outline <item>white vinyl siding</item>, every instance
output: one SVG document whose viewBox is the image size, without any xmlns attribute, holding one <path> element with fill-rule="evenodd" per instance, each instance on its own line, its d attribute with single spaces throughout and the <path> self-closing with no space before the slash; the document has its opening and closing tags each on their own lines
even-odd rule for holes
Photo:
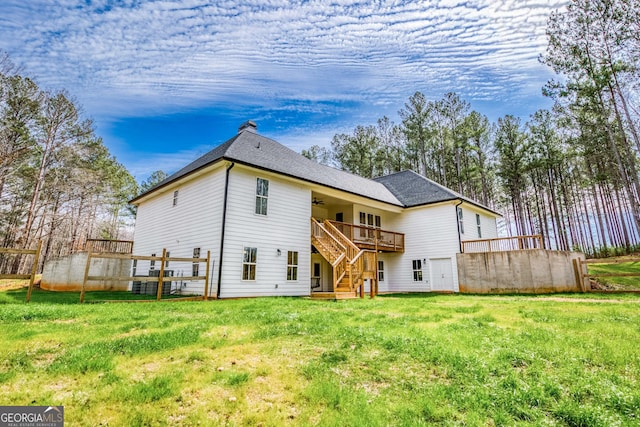
<svg viewBox="0 0 640 427">
<path fill-rule="evenodd" d="M 164 191 L 160 190 L 151 199 L 143 201 L 138 207 L 135 228 L 133 254 L 141 255 L 161 254 L 164 247 L 175 257 L 192 257 L 194 247 L 199 247 L 204 252 L 211 251 L 211 272 L 217 271 L 217 259 L 219 251 L 223 198 L 224 193 L 225 171 L 224 167 L 219 167 L 192 180 L 181 184 L 179 192 L 179 204 L 173 205 L 175 187 Z M 201 294 L 204 290 L 204 280 L 184 282 L 181 291 L 188 294 L 197 293 Z M 176 263 L 172 267 L 175 276 L 189 276 L 192 271 L 191 263 Z M 145 275 L 150 268 L 150 261 L 138 261 L 137 266 L 137 274 Z M 200 272 L 204 277 L 205 263 L 201 263 Z M 154 267 L 159 270 L 159 261 Z"/>
<path fill-rule="evenodd" d="M 454 272 L 458 270 L 455 264 L 455 254 L 459 252 L 457 213 L 454 202 L 441 204 L 408 209 L 399 215 L 390 217 L 384 228 L 405 233 L 405 252 L 401 254 L 387 254 L 385 259 L 387 291 L 392 292 L 417 292 L 432 291 L 429 264 L 430 258 L 453 258 L 452 268 Z M 414 281 L 413 260 L 421 260 L 422 281 Z M 457 274 L 454 274 L 454 290 L 458 291 Z"/>
<path fill-rule="evenodd" d="M 461 235 L 462 240 L 471 240 L 496 238 L 498 235 L 496 221 L 496 217 L 472 205 L 465 204 L 460 207 L 464 213 L 464 225 L 467 232 L 466 234 Z"/>
<path fill-rule="evenodd" d="M 277 296 L 281 295 L 296 296 L 305 296 L 310 294 L 310 245 L 311 190 L 307 186 L 237 164 L 230 172 L 229 184 L 224 253 L 220 297 Z M 257 248 L 256 274 L 255 281 L 249 283 L 240 281 L 244 246 Z M 268 216 L 255 215 L 256 185 L 258 177 L 269 180 L 268 199 Z M 297 281 L 287 281 L 287 258 L 286 254 L 288 250 L 298 252 Z"/>
</svg>

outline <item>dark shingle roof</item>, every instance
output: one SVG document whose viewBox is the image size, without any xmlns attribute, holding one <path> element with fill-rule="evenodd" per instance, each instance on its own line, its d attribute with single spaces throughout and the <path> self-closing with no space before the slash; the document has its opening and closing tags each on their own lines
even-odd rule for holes
<svg viewBox="0 0 640 427">
<path fill-rule="evenodd" d="M 260 135 L 250 130 L 245 130 L 170 176 L 146 192 L 133 199 L 133 204 L 145 195 L 169 184 L 202 168 L 222 160 L 227 160 L 278 173 L 369 198 L 375 200 L 399 206 L 404 206 L 383 184 L 343 171 L 323 165 L 309 159 L 273 140 Z"/>
<path fill-rule="evenodd" d="M 424 205 L 447 201 L 456 200 L 465 201 L 493 213 L 498 214 L 491 209 L 463 196 L 458 193 L 443 186 L 411 170 L 404 171 L 373 179 L 375 181 L 384 184 L 405 207 L 411 207 Z"/>
<path fill-rule="evenodd" d="M 394 205 L 405 207 L 412 207 L 452 200 L 463 200 L 491 212 L 496 212 L 412 171 L 404 171 L 371 180 L 312 161 L 279 143 L 256 133 L 249 128 L 245 128 L 236 135 L 186 166 L 131 201 L 133 203 L 158 189 L 214 163 L 224 160 L 230 161 L 296 178 Z"/>
</svg>

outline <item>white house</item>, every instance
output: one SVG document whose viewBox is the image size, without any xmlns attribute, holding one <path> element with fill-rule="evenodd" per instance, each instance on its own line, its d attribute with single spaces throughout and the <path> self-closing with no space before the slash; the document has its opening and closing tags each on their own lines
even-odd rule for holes
<svg viewBox="0 0 640 427">
<path fill-rule="evenodd" d="M 379 292 L 432 291 L 458 291 L 456 256 L 460 251 L 461 241 L 497 237 L 497 213 L 411 171 L 406 171 L 370 180 L 311 161 L 273 140 L 257 134 L 255 122 L 243 123 L 236 135 L 131 201 L 138 208 L 133 252 L 140 255 L 159 254 L 165 247 L 172 257 L 190 257 L 211 251 L 210 295 L 219 297 L 280 296 L 306 296 L 327 293 L 353 295 L 375 283 Z M 188 282 L 182 291 L 201 292 L 204 283 Z M 147 267 L 141 265 L 136 268 L 139 275 Z"/>
</svg>

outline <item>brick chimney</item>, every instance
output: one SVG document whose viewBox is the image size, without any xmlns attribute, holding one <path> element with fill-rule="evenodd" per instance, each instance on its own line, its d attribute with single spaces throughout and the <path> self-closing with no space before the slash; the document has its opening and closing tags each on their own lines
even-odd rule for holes
<svg viewBox="0 0 640 427">
<path fill-rule="evenodd" d="M 246 130 L 253 133 L 257 133 L 257 126 L 255 122 L 251 120 L 245 121 L 247 122 L 242 123 L 238 129 L 238 133 L 240 133 Z"/>
</svg>

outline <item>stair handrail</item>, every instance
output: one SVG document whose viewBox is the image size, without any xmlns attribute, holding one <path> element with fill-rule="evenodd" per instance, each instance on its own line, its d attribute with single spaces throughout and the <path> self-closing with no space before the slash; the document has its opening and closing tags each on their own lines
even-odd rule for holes
<svg viewBox="0 0 640 427">
<path fill-rule="evenodd" d="M 314 218 L 312 216 L 311 220 L 312 230 L 312 236 L 320 240 L 324 238 L 325 242 L 328 239 L 331 245 L 337 249 L 344 254 L 347 250 L 342 243 L 338 240 L 330 233 L 325 229 L 325 227 Z M 338 261 L 337 260 L 333 260 L 332 264 Z M 338 259 L 342 257 L 339 256 Z"/>
<path fill-rule="evenodd" d="M 328 220 L 324 220 L 323 225 L 325 226 L 325 230 L 337 241 L 342 244 L 347 252 L 347 258 L 349 262 L 359 256 L 360 250 L 354 242 L 347 237 L 336 227 Z"/>
</svg>

